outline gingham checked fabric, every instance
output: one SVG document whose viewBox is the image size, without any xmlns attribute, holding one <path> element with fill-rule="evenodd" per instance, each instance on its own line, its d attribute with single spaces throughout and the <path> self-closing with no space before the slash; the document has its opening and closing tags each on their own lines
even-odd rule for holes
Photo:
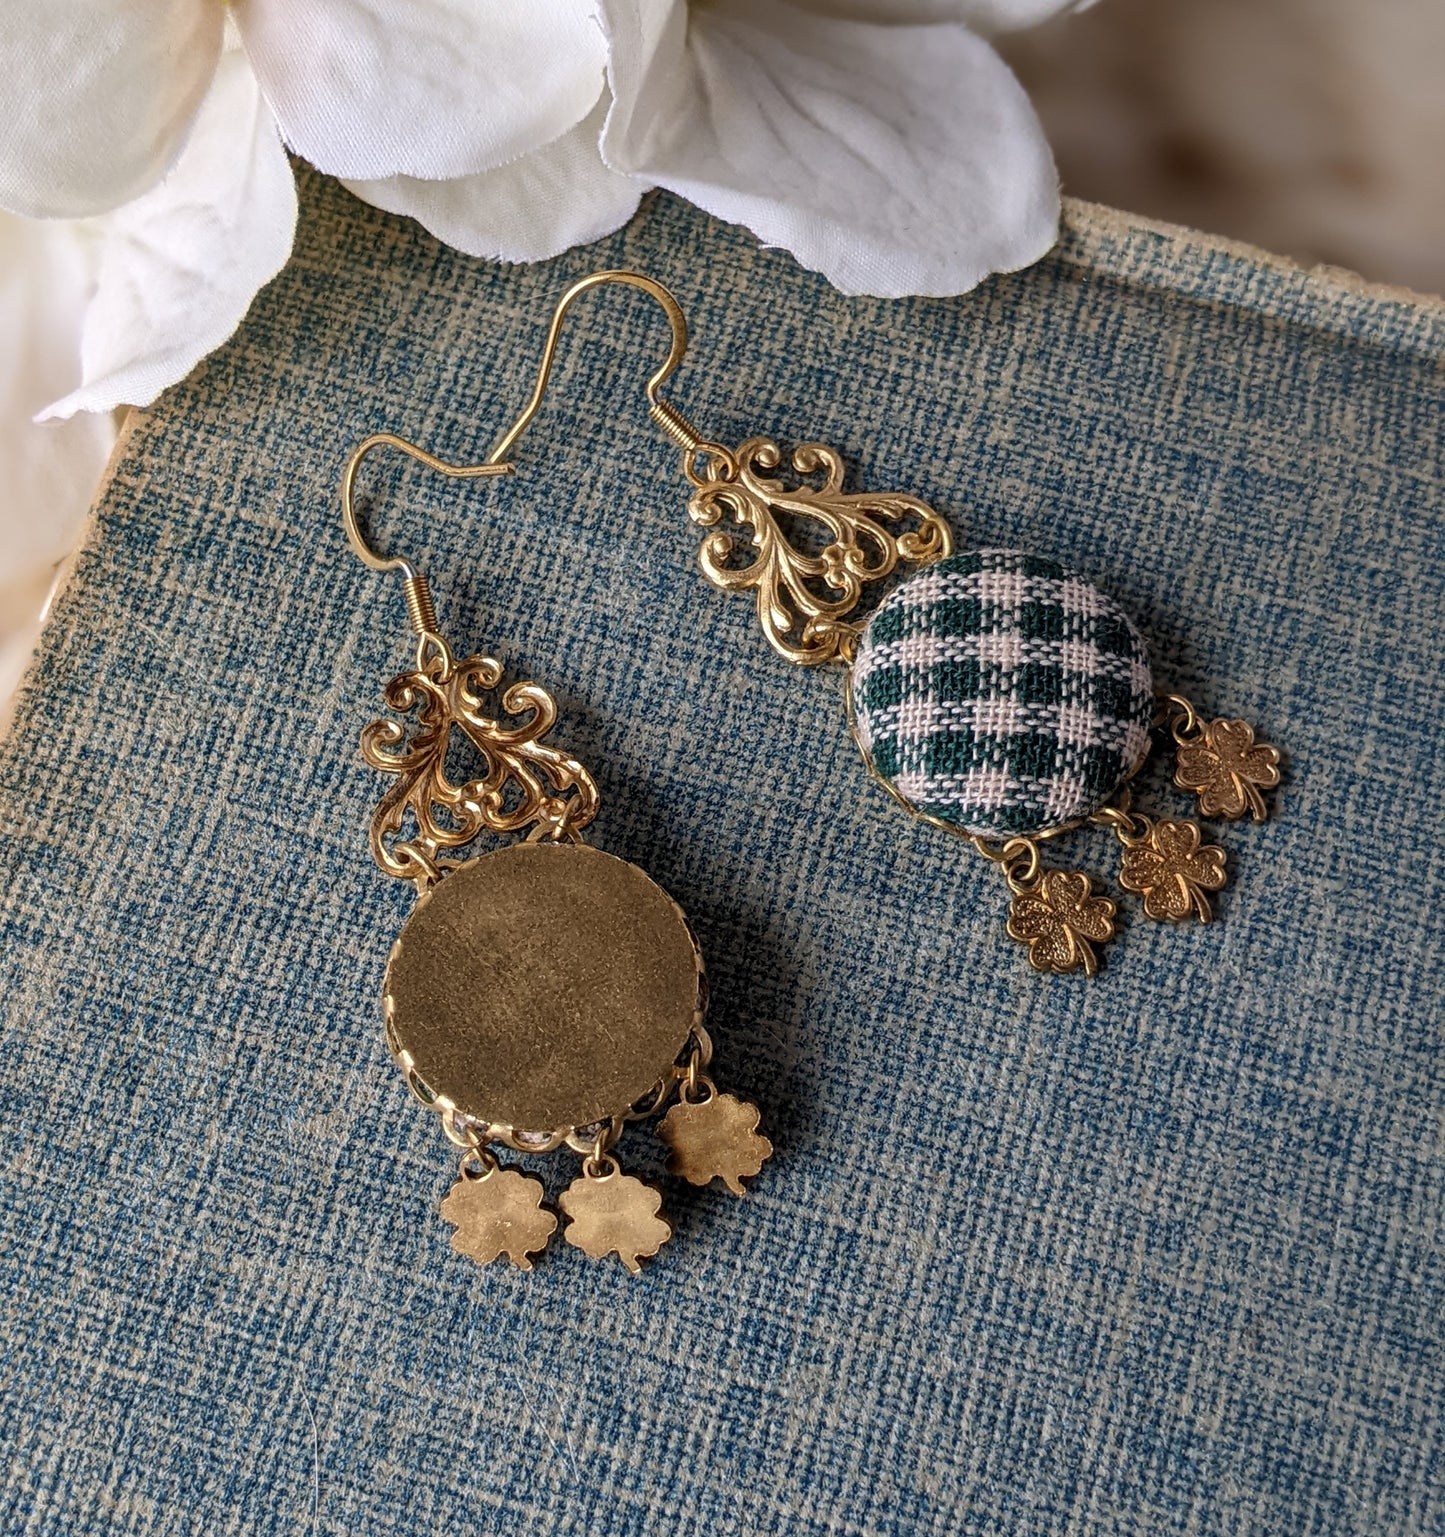
<svg viewBox="0 0 1445 1537">
<path fill-rule="evenodd" d="M 852 679 L 858 736 L 876 771 L 916 808 L 977 835 L 1007 836 L 1040 831 L 1097 810 L 1146 754 L 1154 698 L 1144 641 L 1122 609 L 1098 588 L 1055 562 L 1008 549 L 965 552 L 937 564 L 900 585 L 877 610 L 861 641 Z"/>
</svg>

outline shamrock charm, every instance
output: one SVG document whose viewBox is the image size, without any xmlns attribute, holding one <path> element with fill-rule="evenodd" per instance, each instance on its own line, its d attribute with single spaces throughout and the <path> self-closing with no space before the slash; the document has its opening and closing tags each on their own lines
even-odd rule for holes
<svg viewBox="0 0 1445 1537">
<path fill-rule="evenodd" d="M 772 1143 L 758 1132 L 760 1113 L 755 1106 L 732 1095 L 719 1093 L 706 1078 L 700 1082 L 706 1097 L 696 1101 L 680 1100 L 666 1115 L 657 1134 L 671 1148 L 667 1169 L 698 1186 L 705 1186 L 718 1177 L 737 1197 L 747 1193 L 741 1178 L 755 1176 L 772 1152 Z"/>
<path fill-rule="evenodd" d="M 1176 786 L 1197 794 L 1202 816 L 1236 820 L 1249 813 L 1255 822 L 1265 821 L 1267 813 L 1259 788 L 1272 788 L 1280 784 L 1280 752 L 1272 746 L 1255 742 L 1253 727 L 1243 720 L 1222 719 L 1201 723 L 1198 736 L 1185 737 L 1176 729 L 1177 752 L 1174 779 Z"/>
<path fill-rule="evenodd" d="M 1220 890 L 1226 882 L 1224 850 L 1214 845 L 1201 844 L 1201 830 L 1195 822 L 1163 819 L 1151 823 L 1148 818 L 1137 817 L 1144 829 L 1143 835 L 1125 842 L 1119 883 L 1126 889 L 1142 896 L 1145 915 L 1154 920 L 1180 922 L 1196 915 L 1201 923 L 1210 921 L 1213 911 L 1204 892 Z"/>
<path fill-rule="evenodd" d="M 452 1249 L 485 1265 L 504 1254 L 514 1266 L 527 1272 L 533 1268 L 529 1255 L 543 1251 L 557 1226 L 557 1218 L 541 1205 L 545 1190 L 540 1182 L 513 1169 L 499 1168 L 494 1161 L 464 1163 L 461 1176 L 441 1203 L 441 1215 L 457 1229 L 451 1239 Z"/>
<path fill-rule="evenodd" d="M 622 1174 L 615 1160 L 605 1155 L 596 1168 L 589 1159 L 583 1174 L 562 1193 L 558 1204 L 570 1220 L 563 1234 L 565 1241 L 596 1259 L 614 1251 L 630 1273 L 640 1273 L 639 1258 L 654 1256 L 673 1233 L 669 1223 L 659 1215 L 662 1196 L 637 1177 Z"/>
<path fill-rule="evenodd" d="M 1035 970 L 1062 975 L 1082 968 L 1086 975 L 1095 975 L 1099 965 L 1092 945 L 1105 943 L 1114 936 L 1116 904 L 1108 898 L 1092 895 L 1091 879 L 1082 872 L 1058 870 L 1044 870 L 1031 888 L 1015 892 L 1005 930 L 1011 938 L 1028 946 L 1028 961 Z"/>
</svg>

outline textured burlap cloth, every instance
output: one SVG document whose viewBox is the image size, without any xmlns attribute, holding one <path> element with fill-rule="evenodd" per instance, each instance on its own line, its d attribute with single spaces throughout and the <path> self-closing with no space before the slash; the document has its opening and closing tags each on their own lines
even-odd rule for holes
<svg viewBox="0 0 1445 1537">
<path fill-rule="evenodd" d="M 526 270 L 473 263 L 312 177 L 295 257 L 227 347 L 131 426 L 0 753 L 0 1445 L 6 1534 L 914 1534 L 1407 1533 L 1445 1530 L 1442 974 L 1442 629 L 1445 625 L 1439 309 L 1079 206 L 1054 257 L 954 302 L 850 301 L 751 240 L 663 197 L 602 245 Z M 596 771 L 605 804 L 593 841 L 644 865 L 691 913 L 710 964 L 720 1079 L 760 1102 L 777 1152 L 746 1200 L 667 1183 L 676 1236 L 638 1280 L 558 1244 L 528 1276 L 454 1256 L 437 1211 L 454 1155 L 386 1058 L 377 999 L 383 961 L 412 897 L 368 862 L 365 827 L 382 782 L 357 759 L 356 736 L 408 654 L 396 585 L 357 564 L 337 527 L 337 477 L 353 442 L 386 426 L 455 458 L 479 457 L 525 401 L 549 309 L 568 281 L 601 265 L 638 265 L 677 289 L 695 334 L 674 398 L 723 442 L 761 431 L 839 445 L 866 486 L 918 493 L 949 514 L 961 545 L 1015 545 L 1068 561 L 1120 598 L 1148 638 L 1159 683 L 1256 724 L 1290 753 L 1275 820 L 1221 832 L 1234 876 L 1213 926 L 1173 930 L 1132 915 L 1097 980 L 1039 978 L 1003 932 L 1004 886 L 967 848 L 903 817 L 862 775 L 841 723 L 839 678 L 786 668 L 762 644 L 750 605 L 700 581 L 675 455 L 644 418 L 640 382 L 665 348 L 661 318 L 642 296 L 605 289 L 577 306 L 552 392 L 506 483 L 447 484 L 393 458 L 370 472 L 377 537 L 432 573 L 446 632 L 559 693 L 559 738 Z M 1101 835 L 1074 853 L 1110 887 L 1114 853 Z M 656 1172 L 656 1143 L 631 1131 L 624 1159 Z"/>
</svg>

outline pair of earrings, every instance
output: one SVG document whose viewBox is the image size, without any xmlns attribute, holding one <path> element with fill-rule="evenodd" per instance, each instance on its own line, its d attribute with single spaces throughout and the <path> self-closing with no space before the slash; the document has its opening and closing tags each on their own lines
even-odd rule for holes
<svg viewBox="0 0 1445 1537">
<path fill-rule="evenodd" d="M 456 1249 L 484 1263 L 502 1256 L 526 1270 L 557 1229 L 540 1180 L 499 1163 L 494 1148 L 541 1154 L 566 1145 L 582 1158 L 579 1176 L 559 1196 L 566 1241 L 596 1257 L 614 1254 L 633 1272 L 671 1236 L 658 1191 L 622 1169 L 613 1151 L 628 1121 L 657 1117 L 671 1172 L 700 1187 L 719 1179 L 738 1196 L 772 1151 L 753 1105 L 719 1090 L 711 1077 L 704 961 L 682 910 L 639 868 L 589 845 L 582 836 L 600 812 L 597 784 L 581 763 L 547 740 L 558 714 L 554 698 L 536 682 L 502 683 L 502 663 L 484 654 L 457 659 L 442 635 L 427 580 L 408 560 L 379 557 L 362 537 L 355 511 L 356 474 L 368 453 L 388 446 L 451 478 L 512 473 L 506 456 L 541 407 L 567 309 L 586 290 L 610 282 L 639 288 L 661 304 L 672 329 L 670 352 L 645 385 L 650 418 L 680 448 L 704 576 L 723 591 L 751 594 L 767 642 L 787 662 L 845 667 L 848 724 L 870 774 L 911 814 L 965 839 L 1002 870 L 1012 896 L 1006 929 L 1037 971 L 1093 973 L 1118 911 L 1082 871 L 1044 868 L 1040 845 L 1088 823 L 1108 829 L 1123 849 L 1119 880 L 1156 920 L 1210 919 L 1209 895 L 1224 884 L 1224 851 L 1203 842 L 1198 822 L 1139 812 L 1130 787 L 1161 733 L 1173 738 L 1175 784 L 1196 794 L 1204 817 L 1264 819 L 1261 791 L 1279 783 L 1279 755 L 1239 720 L 1206 720 L 1181 696 L 1156 697 L 1144 642 L 1124 611 L 1097 587 L 1052 561 L 1001 548 L 954 553 L 951 528 L 928 504 L 904 493 L 845 492 L 841 456 L 821 443 L 801 444 L 786 458 L 774 439 L 755 436 L 733 450 L 705 439 L 659 391 L 686 353 L 687 325 L 674 295 L 650 277 L 621 271 L 596 273 L 571 286 L 554 310 L 531 399 L 481 464 L 453 466 L 390 432 L 370 436 L 353 451 L 342 480 L 342 521 L 353 550 L 373 570 L 398 572 L 416 647 L 414 666 L 386 685 L 387 706 L 413 721 L 376 720 L 361 735 L 365 761 L 394 778 L 371 820 L 370 851 L 383 872 L 415 884 L 419 898 L 388 958 L 382 995 L 388 1045 L 411 1088 L 461 1150 L 458 1179 L 441 1205 Z M 452 732 L 460 731 L 481 758 L 482 774 L 458 785 L 446 773 Z M 902 567 L 916 567 L 864 620 L 857 616 L 867 588 Z M 517 841 L 468 859 L 458 853 L 488 831 Z M 790 524 L 822 531 L 807 547 L 787 537 Z"/>
</svg>

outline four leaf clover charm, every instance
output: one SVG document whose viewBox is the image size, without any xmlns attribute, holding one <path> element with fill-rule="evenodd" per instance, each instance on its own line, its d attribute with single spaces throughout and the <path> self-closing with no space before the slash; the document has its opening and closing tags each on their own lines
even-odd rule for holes
<svg viewBox="0 0 1445 1537">
<path fill-rule="evenodd" d="M 667 1172 L 683 1177 L 696 1186 L 705 1186 L 718 1177 L 738 1197 L 747 1193 L 741 1179 L 756 1175 L 772 1152 L 772 1143 L 758 1132 L 760 1113 L 755 1106 L 730 1094 L 719 1094 L 709 1081 L 703 1079 L 704 1098 L 694 1101 L 683 1098 L 668 1112 L 659 1129 L 659 1136 L 671 1148 Z"/>
<path fill-rule="evenodd" d="M 504 1254 L 519 1270 L 532 1270 L 531 1255 L 544 1249 L 557 1226 L 557 1218 L 541 1205 L 545 1192 L 541 1182 L 510 1168 L 499 1168 L 493 1160 L 482 1161 L 477 1154 L 469 1154 L 463 1165 L 461 1176 L 441 1204 L 441 1215 L 457 1229 L 451 1241 L 454 1250 L 486 1265 Z"/>
<path fill-rule="evenodd" d="M 1259 788 L 1275 788 L 1280 782 L 1280 752 L 1272 746 L 1255 742 L 1253 727 L 1243 720 L 1220 719 L 1201 724 L 1198 737 L 1183 736 L 1176 728 L 1177 753 L 1174 781 L 1177 786 L 1197 794 L 1202 816 L 1237 820 L 1247 813 L 1257 822 L 1264 822 L 1267 813 Z"/>
<path fill-rule="evenodd" d="M 1154 920 L 1180 922 L 1196 915 L 1201 922 L 1209 922 L 1213 914 L 1205 892 L 1221 890 L 1226 880 L 1224 851 L 1219 846 L 1202 844 L 1199 825 L 1189 821 L 1160 820 L 1151 824 L 1141 817 L 1147 829 L 1143 837 L 1125 843 L 1119 883 L 1126 889 L 1142 896 L 1145 914 Z"/>
<path fill-rule="evenodd" d="M 1116 904 L 1108 898 L 1092 895 L 1092 883 L 1086 873 L 1047 869 L 1031 888 L 1015 892 L 1006 929 L 1011 938 L 1028 946 L 1028 961 L 1035 970 L 1062 975 L 1081 969 L 1088 975 L 1096 973 L 1099 964 L 1092 945 L 1105 943 L 1114 935 Z"/>
<path fill-rule="evenodd" d="M 633 1275 L 640 1273 L 640 1258 L 653 1256 L 672 1235 L 671 1225 L 660 1216 L 661 1194 L 635 1176 L 622 1174 L 613 1158 L 605 1156 L 596 1168 L 590 1159 L 581 1176 L 560 1195 L 559 1205 L 570 1220 L 563 1235 L 567 1242 L 595 1259 L 614 1252 Z"/>
</svg>

